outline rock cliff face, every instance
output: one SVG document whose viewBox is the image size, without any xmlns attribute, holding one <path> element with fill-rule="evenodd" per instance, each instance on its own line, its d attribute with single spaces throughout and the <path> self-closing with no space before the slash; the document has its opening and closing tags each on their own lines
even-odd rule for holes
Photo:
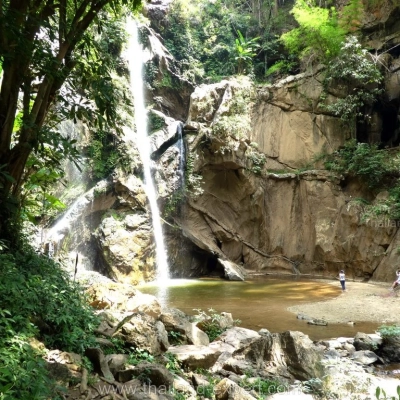
<svg viewBox="0 0 400 400">
<path fill-rule="evenodd" d="M 335 276 L 340 269 L 345 269 L 348 276 L 363 279 L 391 280 L 397 267 L 397 250 L 400 246 L 398 227 L 393 221 L 364 219 L 361 198 L 374 202 L 374 195 L 358 182 L 331 174 L 315 161 L 321 154 L 334 152 L 350 137 L 338 119 L 323 110 L 320 103 L 323 75 L 322 69 L 287 78 L 273 85 L 256 87 L 245 77 L 229 79 L 216 84 L 199 86 L 195 90 L 185 81 L 168 87 L 161 83 L 180 79 L 171 57 L 149 29 L 154 64 L 159 68 L 147 97 L 156 97 L 153 113 L 163 121 L 163 127 L 152 134 L 154 171 L 163 217 L 169 221 L 164 227 L 171 271 L 174 277 L 189 277 L 209 273 L 223 273 L 222 265 L 227 261 L 242 267 L 248 272 L 283 272 Z M 87 221 L 87 229 L 93 233 L 86 241 L 98 256 L 94 263 L 119 280 L 133 283 L 154 278 L 155 254 L 149 215 L 138 166 L 132 175 L 116 172 L 105 204 L 113 208 Z M 398 145 L 400 141 L 400 56 L 400 28 L 397 21 L 398 7 L 386 7 L 364 24 L 368 44 L 380 52 L 389 48 L 381 58 L 387 69 L 385 94 L 369 112 L 374 124 L 357 132 L 360 139 Z M 70 250 L 81 251 L 86 245 L 74 243 Z M 184 140 L 178 134 L 182 121 Z M 182 172 L 184 157 L 186 162 L 186 177 Z M 182 190 L 182 179 L 188 191 Z M 160 11 L 156 8 L 149 14 Z"/>
<path fill-rule="evenodd" d="M 324 114 L 319 110 L 318 101 L 322 89 L 318 77 L 302 75 L 288 79 L 268 88 L 256 88 L 252 108 L 251 127 L 247 138 L 236 139 L 234 132 L 229 133 L 227 141 L 235 142 L 225 152 L 218 148 L 219 137 L 207 131 L 207 127 L 214 127 L 223 113 L 229 113 L 226 92 L 239 83 L 228 81 L 206 88 L 197 88 L 192 98 L 191 111 L 188 126 L 197 126 L 202 140 L 191 140 L 191 149 L 200 155 L 196 168 L 203 177 L 203 194 L 196 199 L 188 200 L 181 221 L 183 232 L 199 246 L 218 257 L 225 258 L 242 265 L 249 271 L 281 271 L 320 274 L 333 277 L 341 269 L 345 269 L 348 275 L 363 279 L 378 276 L 378 271 L 387 269 L 388 247 L 392 248 L 397 228 L 386 221 L 362 221 L 362 207 L 356 198 L 371 196 L 362 186 L 349 182 L 324 170 L 299 170 L 322 152 L 331 152 L 338 148 L 344 141 L 341 125 L 337 118 Z M 258 154 L 265 154 L 265 163 L 261 174 L 255 174 L 249 162 L 249 148 L 254 147 L 255 141 Z M 204 114 L 199 113 L 199 104 L 215 104 L 215 110 L 204 109 Z M 216 93 L 220 93 L 219 99 L 214 99 Z"/>
</svg>

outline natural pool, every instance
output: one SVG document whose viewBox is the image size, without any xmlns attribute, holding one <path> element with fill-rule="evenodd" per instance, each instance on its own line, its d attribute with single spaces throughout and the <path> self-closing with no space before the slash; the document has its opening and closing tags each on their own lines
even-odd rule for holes
<svg viewBox="0 0 400 400">
<path fill-rule="evenodd" d="M 288 330 L 297 330 L 305 333 L 315 340 L 343 336 L 353 336 L 358 332 L 373 333 L 379 324 L 368 322 L 358 322 L 354 326 L 346 324 L 328 324 L 328 326 L 318 326 L 308 325 L 306 321 L 298 320 L 295 314 L 287 311 L 288 307 L 299 304 L 331 299 L 341 294 L 339 284 L 335 286 L 319 281 L 291 278 L 273 278 L 269 277 L 256 279 L 244 282 L 238 282 L 210 279 L 188 280 L 171 280 L 164 288 L 148 284 L 137 288 L 144 293 L 155 295 L 164 306 L 177 308 L 190 315 L 196 315 L 195 309 L 201 309 L 205 311 L 212 308 L 219 312 L 231 312 L 234 319 L 242 320 L 240 326 L 255 330 L 265 328 L 273 332 L 282 332 Z"/>
</svg>

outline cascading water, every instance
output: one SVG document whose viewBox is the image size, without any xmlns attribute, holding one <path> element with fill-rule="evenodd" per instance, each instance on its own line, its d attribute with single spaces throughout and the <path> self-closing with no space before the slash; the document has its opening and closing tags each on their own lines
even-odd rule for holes
<svg viewBox="0 0 400 400">
<path fill-rule="evenodd" d="M 134 98 L 135 116 L 136 134 L 135 141 L 137 145 L 143 166 L 145 191 L 149 202 L 151 213 L 154 236 L 156 247 L 157 275 L 156 279 L 160 285 L 164 283 L 169 279 L 169 267 L 167 261 L 167 255 L 164 243 L 162 228 L 155 187 L 151 175 L 151 160 L 150 156 L 151 150 L 147 134 L 147 111 L 145 107 L 143 89 L 143 77 L 142 73 L 143 61 L 143 50 L 138 39 L 138 28 L 136 22 L 131 19 L 127 21 L 127 29 L 130 36 L 127 52 L 127 57 L 129 65 L 131 90 Z"/>
</svg>

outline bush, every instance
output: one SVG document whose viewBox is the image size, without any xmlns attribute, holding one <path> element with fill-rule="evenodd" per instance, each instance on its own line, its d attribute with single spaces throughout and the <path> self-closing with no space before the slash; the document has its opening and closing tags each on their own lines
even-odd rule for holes
<svg viewBox="0 0 400 400">
<path fill-rule="evenodd" d="M 382 185 L 382 181 L 385 176 L 390 175 L 394 168 L 393 163 L 384 150 L 380 150 L 376 144 L 358 143 L 353 139 L 345 144 L 344 148 L 326 157 L 325 167 L 329 170 L 332 170 L 342 174 L 347 174 L 360 177 L 370 188 L 375 188 Z"/>
<path fill-rule="evenodd" d="M 67 351 L 73 351 L 81 353 L 89 346 L 94 344 L 93 330 L 98 324 L 98 320 L 94 315 L 91 308 L 86 303 L 80 286 L 70 281 L 67 275 L 56 262 L 46 257 L 38 255 L 31 250 L 24 254 L 18 253 L 14 255 L 8 254 L 0 254 L 0 272 L 2 279 L 0 286 L 0 305 L 12 315 L 19 317 L 13 319 L 13 328 L 17 331 L 25 332 L 27 325 L 32 324 L 39 329 L 39 338 L 44 340 L 46 345 L 50 347 L 59 347 Z"/>
<path fill-rule="evenodd" d="M 325 90 L 329 92 L 328 87 L 333 86 L 336 90 L 340 89 L 346 95 L 332 104 L 326 104 L 322 106 L 329 112 L 338 117 L 352 129 L 354 129 L 356 117 L 363 118 L 369 123 L 368 116 L 362 111 L 363 106 L 373 104 L 382 91 L 379 86 L 383 79 L 381 72 L 366 49 L 363 49 L 356 36 L 349 36 L 342 45 L 339 54 L 329 64 L 324 82 Z"/>
<path fill-rule="evenodd" d="M 201 328 L 208 336 L 210 341 L 213 341 L 225 331 L 228 329 L 221 326 L 221 322 L 224 317 L 219 313 L 215 310 L 209 307 L 208 312 L 198 309 L 194 309 L 197 311 L 197 315 L 194 316 L 195 321 L 200 322 Z M 241 320 L 233 320 L 234 324 L 236 325 L 240 324 Z"/>
<path fill-rule="evenodd" d="M 24 253 L 18 252 L 14 254 L 0 254 L 0 302 L 1 306 L 0 315 L 0 387 L 1 399 L 38 399 L 57 398 L 53 392 L 55 387 L 48 378 L 45 363 L 42 359 L 40 351 L 30 344 L 35 335 L 43 340 L 48 347 L 57 347 L 63 350 L 82 353 L 86 347 L 96 345 L 92 332 L 98 321 L 82 295 L 82 289 L 77 285 L 71 282 L 66 274 L 57 263 L 28 249 Z"/>
<path fill-rule="evenodd" d="M 384 338 L 399 337 L 400 335 L 400 326 L 398 325 L 383 325 L 379 327 L 377 331 L 379 332 L 383 339 Z"/>
<path fill-rule="evenodd" d="M 314 64 L 321 62 L 326 64 L 338 54 L 346 32 L 338 24 L 338 18 L 337 13 L 334 8 L 329 9 L 315 6 L 315 1 L 296 0 L 292 13 L 300 26 L 282 35 L 281 38 L 285 46 L 291 54 L 296 54 L 303 61 L 308 59 Z"/>
</svg>

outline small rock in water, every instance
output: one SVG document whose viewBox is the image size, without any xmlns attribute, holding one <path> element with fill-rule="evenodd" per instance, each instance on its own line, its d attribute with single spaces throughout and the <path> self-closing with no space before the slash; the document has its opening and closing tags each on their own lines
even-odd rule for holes
<svg viewBox="0 0 400 400">
<path fill-rule="evenodd" d="M 308 321 L 307 324 L 321 326 L 327 326 L 328 324 L 325 320 L 319 319 L 312 319 Z"/>
</svg>

